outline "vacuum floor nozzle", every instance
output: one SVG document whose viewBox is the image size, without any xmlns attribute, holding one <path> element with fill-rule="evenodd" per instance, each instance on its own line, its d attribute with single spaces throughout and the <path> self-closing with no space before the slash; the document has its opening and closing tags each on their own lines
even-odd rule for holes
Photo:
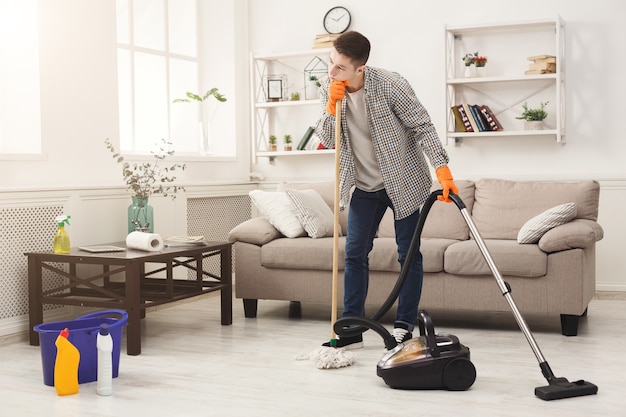
<svg viewBox="0 0 626 417">
<path fill-rule="evenodd" d="M 597 394 L 599 388 L 594 384 L 587 381 L 581 380 L 570 382 L 565 378 L 555 378 L 550 383 L 550 385 L 535 388 L 535 395 L 544 400 L 552 400 L 575 397 L 589 395 Z"/>
</svg>

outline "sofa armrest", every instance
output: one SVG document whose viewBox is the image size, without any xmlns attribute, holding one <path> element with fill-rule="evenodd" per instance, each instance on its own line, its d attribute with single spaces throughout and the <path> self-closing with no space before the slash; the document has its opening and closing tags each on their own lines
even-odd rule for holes
<svg viewBox="0 0 626 417">
<path fill-rule="evenodd" d="M 548 253 L 561 251 L 570 249 L 579 248 L 583 249 L 591 246 L 603 238 L 603 229 L 597 222 L 585 219 L 574 219 L 574 220 L 554 228 L 545 233 L 538 242 L 539 248 L 543 251 Z"/>
<path fill-rule="evenodd" d="M 269 242 L 282 236 L 282 234 L 268 221 L 266 217 L 255 217 L 244 222 L 234 227 L 229 233 L 227 237 L 228 242 L 233 243 L 237 241 L 253 244 L 261 246 Z"/>
</svg>

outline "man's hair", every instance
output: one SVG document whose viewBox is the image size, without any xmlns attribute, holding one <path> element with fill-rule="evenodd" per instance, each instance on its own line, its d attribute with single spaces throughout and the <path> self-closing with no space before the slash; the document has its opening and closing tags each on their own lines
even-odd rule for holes
<svg viewBox="0 0 626 417">
<path fill-rule="evenodd" d="M 369 57 L 370 49 L 370 43 L 368 39 L 360 33 L 355 31 L 348 31 L 339 36 L 333 43 L 335 50 L 339 53 L 348 57 L 356 67 L 366 64 Z"/>
</svg>

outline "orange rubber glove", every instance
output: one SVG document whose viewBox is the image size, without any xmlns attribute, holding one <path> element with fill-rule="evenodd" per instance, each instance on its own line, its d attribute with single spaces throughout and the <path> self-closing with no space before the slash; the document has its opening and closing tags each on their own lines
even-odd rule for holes
<svg viewBox="0 0 626 417">
<path fill-rule="evenodd" d="M 345 97 L 345 88 L 349 81 L 347 80 L 345 81 L 333 81 L 329 86 L 329 95 L 326 110 L 329 114 L 336 115 L 336 101 Z"/>
<path fill-rule="evenodd" d="M 438 180 L 442 187 L 443 191 L 443 195 L 438 197 L 438 201 L 453 202 L 449 197 L 449 193 L 451 192 L 458 195 L 458 189 L 453 180 L 453 178 L 448 166 L 442 166 L 436 170 L 436 175 Z"/>
</svg>

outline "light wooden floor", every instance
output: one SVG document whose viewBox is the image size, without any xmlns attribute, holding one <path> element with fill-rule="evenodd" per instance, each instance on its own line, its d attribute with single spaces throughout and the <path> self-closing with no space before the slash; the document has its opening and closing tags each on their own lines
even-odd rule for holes
<svg viewBox="0 0 626 417">
<path fill-rule="evenodd" d="M 472 361 L 477 369 L 477 380 L 470 390 L 464 392 L 395 390 L 388 388 L 376 374 L 376 364 L 384 352 L 381 338 L 372 331 L 365 333 L 365 348 L 355 351 L 357 363 L 347 368 L 320 371 L 310 361 L 295 361 L 296 356 L 311 352 L 330 336 L 329 306 L 303 305 L 303 319 L 288 319 L 288 302 L 260 302 L 258 319 L 244 319 L 240 300 L 235 300 L 233 326 L 220 326 L 218 297 L 206 296 L 193 301 L 149 312 L 143 323 L 143 354 L 134 357 L 126 355 L 123 346 L 119 377 L 114 380 L 114 394 L 110 397 L 96 396 L 96 383 L 82 384 L 78 395 L 57 397 L 54 388 L 43 385 L 39 347 L 29 346 L 24 337 L 0 347 L 0 414 L 10 416 L 155 416 L 476 416 L 626 416 L 626 300 L 622 297 L 601 296 L 591 302 L 587 318 L 582 321 L 578 337 L 560 336 L 558 319 L 526 317 L 540 348 L 556 375 L 572 380 L 587 379 L 600 387 L 598 395 L 546 402 L 534 397 L 534 387 L 546 385 L 531 349 L 510 314 L 455 316 L 431 311 L 438 332 L 454 334 L 471 349 Z"/>
</svg>

